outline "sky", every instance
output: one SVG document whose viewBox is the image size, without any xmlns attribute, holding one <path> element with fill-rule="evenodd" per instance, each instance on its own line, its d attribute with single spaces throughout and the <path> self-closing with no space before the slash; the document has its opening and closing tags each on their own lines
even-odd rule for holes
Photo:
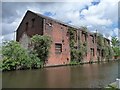
<svg viewBox="0 0 120 90">
<path fill-rule="evenodd" d="M 2 30 L 0 32 L 3 35 L 0 35 L 0 43 L 2 43 L 2 41 L 9 40 L 15 40 L 16 36 L 15 32 L 17 29 L 25 14 L 27 10 L 30 10 L 34 12 L 39 13 L 44 15 L 61 21 L 78 27 L 85 26 L 87 27 L 90 32 L 96 32 L 96 30 L 104 36 L 110 39 L 111 39 L 112 36 L 118 36 L 118 1 L 120 0 L 75 0 L 66 0 L 59 2 L 61 1 L 55 0 L 51 0 L 51 2 L 46 0 L 43 1 L 33 0 L 24 0 L 24 2 L 18 1 L 20 2 L 15 2 L 15 0 L 11 0 L 11 2 L 8 0 L 4 0 L 0 5 L 2 13 L 2 16 L 1 15 L 0 18 L 2 17 L 2 23 L 0 21 L 0 26 L 2 26 Z"/>
</svg>

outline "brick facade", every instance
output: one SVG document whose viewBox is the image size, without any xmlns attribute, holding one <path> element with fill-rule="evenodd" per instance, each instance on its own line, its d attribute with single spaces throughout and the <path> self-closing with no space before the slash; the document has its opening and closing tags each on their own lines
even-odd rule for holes
<svg viewBox="0 0 120 90">
<path fill-rule="evenodd" d="M 81 43 L 87 42 L 87 52 L 85 57 L 84 58 L 84 62 L 88 62 L 92 59 L 94 61 L 98 61 L 98 57 L 100 61 L 102 58 L 101 54 L 102 50 L 103 49 L 99 48 L 98 49 L 97 40 L 96 34 L 95 34 L 88 32 L 87 33 L 87 37 L 84 32 L 81 28 L 76 28 L 78 27 L 71 26 L 59 21 L 53 19 L 36 13 L 29 11 L 28 10 L 24 17 L 17 30 L 17 35 L 16 40 L 23 44 L 24 40 L 28 40 L 25 45 L 28 46 L 29 46 L 30 40 L 28 39 L 24 39 L 23 36 L 25 37 L 25 33 L 28 37 L 26 38 L 29 38 L 36 34 L 43 35 L 48 35 L 52 38 L 52 42 L 53 41 L 51 45 L 50 52 L 48 59 L 46 62 L 47 67 L 48 66 L 55 65 L 60 65 L 69 64 L 71 59 L 70 58 L 70 41 L 69 37 L 68 28 L 72 27 L 73 28 L 75 29 L 75 35 L 74 35 L 76 42 L 76 46 L 79 46 L 79 42 L 83 42 Z M 106 44 L 110 45 L 110 41 L 107 39 L 105 39 L 106 43 Z M 29 45 L 26 45 L 27 44 Z"/>
</svg>

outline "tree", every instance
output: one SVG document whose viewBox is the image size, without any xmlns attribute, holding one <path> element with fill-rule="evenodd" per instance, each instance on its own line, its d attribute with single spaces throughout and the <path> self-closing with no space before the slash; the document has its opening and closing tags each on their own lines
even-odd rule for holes
<svg viewBox="0 0 120 90">
<path fill-rule="evenodd" d="M 117 47 L 116 46 L 118 47 L 119 45 L 119 41 L 116 37 L 112 37 L 112 38 L 111 42 L 113 47 Z"/>
<path fill-rule="evenodd" d="M 34 53 L 36 53 L 38 58 L 43 62 L 45 62 L 45 60 L 47 60 L 49 54 L 49 50 L 52 42 L 51 38 L 48 36 L 44 35 L 40 36 L 42 35 L 35 35 L 31 38 L 32 42 L 33 48 Z"/>
<path fill-rule="evenodd" d="M 116 37 L 112 37 L 111 44 L 112 42 L 112 48 L 114 52 L 114 56 L 117 57 L 119 57 L 120 55 L 120 44 L 119 46 L 120 42 Z"/>
<path fill-rule="evenodd" d="M 27 50 L 22 47 L 21 46 L 19 43 L 20 42 L 12 41 L 7 41 L 9 42 L 5 42 L 2 49 L 3 56 L 2 69 L 4 71 L 9 70 L 24 69 L 29 69 L 40 68 L 43 64 L 40 59 L 41 58 L 38 58 L 36 53 L 34 52 L 36 51 L 31 50 Z"/>
<path fill-rule="evenodd" d="M 5 42 L 2 48 L 3 60 L 2 69 L 5 70 L 15 70 L 18 66 L 23 67 L 28 67 L 29 69 L 29 60 L 30 60 L 29 56 L 27 52 L 24 48 L 22 48 L 18 42 L 14 41 L 7 41 L 9 42 Z"/>
</svg>

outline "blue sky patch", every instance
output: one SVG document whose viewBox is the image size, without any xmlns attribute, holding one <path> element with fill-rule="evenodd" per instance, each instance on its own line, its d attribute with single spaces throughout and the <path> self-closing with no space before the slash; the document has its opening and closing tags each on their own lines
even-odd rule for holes
<svg viewBox="0 0 120 90">
<path fill-rule="evenodd" d="M 53 16 L 56 15 L 50 12 L 44 12 L 43 14 L 46 16 Z"/>
</svg>

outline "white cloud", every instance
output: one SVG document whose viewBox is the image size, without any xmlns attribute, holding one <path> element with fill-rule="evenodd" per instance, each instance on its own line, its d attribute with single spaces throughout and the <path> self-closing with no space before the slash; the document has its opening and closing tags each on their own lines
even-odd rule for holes
<svg viewBox="0 0 120 90">
<path fill-rule="evenodd" d="M 3 25 L 3 30 L 6 30 L 8 32 L 9 28 L 11 31 L 12 29 L 11 34 L 5 36 L 2 38 L 6 39 L 6 37 L 10 36 L 12 40 L 15 34 L 12 34 L 16 29 L 20 23 L 25 13 L 28 9 L 38 13 L 44 14 L 46 12 L 50 12 L 54 14 L 54 15 L 50 17 L 66 22 L 71 21 L 71 25 L 72 24 L 76 26 L 87 26 L 90 31 L 94 31 L 94 33 L 96 29 L 105 36 L 110 38 L 113 33 L 114 33 L 113 30 L 116 31 L 117 26 L 116 27 L 112 27 L 113 24 L 117 25 L 118 16 L 118 9 L 117 11 L 118 6 L 117 5 L 119 0 L 101 0 L 99 4 L 97 5 L 92 5 L 91 2 L 94 1 L 100 1 L 98 0 L 81 0 L 73 1 L 75 0 L 68 1 L 70 0 L 64 0 L 64 4 L 63 2 L 61 3 L 29 3 L 25 5 L 23 5 L 23 3 L 21 8 L 14 8 L 15 11 L 16 9 L 17 15 L 18 13 L 17 19 L 15 16 L 15 21 L 11 23 L 4 22 Z M 10 5 L 5 8 L 10 8 L 9 10 L 13 10 L 10 6 Z M 86 8 L 84 7 L 88 7 L 88 10 L 82 8 Z M 14 4 L 14 7 L 17 6 L 17 4 Z M 83 17 L 79 17 L 82 15 L 83 15 Z M 116 33 L 118 32 L 114 32 Z"/>
<path fill-rule="evenodd" d="M 15 40 L 16 36 L 16 34 L 15 33 L 11 33 L 6 35 L 5 35 L 1 37 L 2 41 L 4 41 Z"/>
</svg>

